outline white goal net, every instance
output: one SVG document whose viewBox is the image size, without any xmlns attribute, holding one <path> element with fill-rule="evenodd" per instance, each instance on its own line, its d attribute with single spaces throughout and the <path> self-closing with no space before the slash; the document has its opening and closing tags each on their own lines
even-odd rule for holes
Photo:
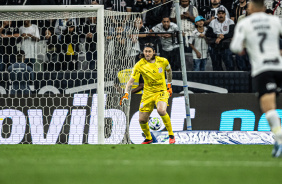
<svg viewBox="0 0 282 184">
<path fill-rule="evenodd" d="M 129 104 L 120 107 L 119 101 L 123 91 L 124 82 L 128 77 L 137 57 L 138 51 L 134 52 L 138 31 L 136 24 L 139 14 L 132 14 L 104 11 L 103 6 L 94 6 L 21 6 L 1 7 L 0 18 L 1 25 L 0 32 L 1 36 L 0 57 L 0 95 L 0 133 L 0 144 L 105 144 L 125 144 L 131 142 L 128 133 L 129 127 L 128 114 Z"/>
</svg>

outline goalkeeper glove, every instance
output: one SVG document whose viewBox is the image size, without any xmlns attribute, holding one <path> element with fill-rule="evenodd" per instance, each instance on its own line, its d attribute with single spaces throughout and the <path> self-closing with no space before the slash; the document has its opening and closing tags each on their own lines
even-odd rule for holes
<svg viewBox="0 0 282 184">
<path fill-rule="evenodd" d="M 170 93 L 170 97 L 171 97 L 173 92 L 172 93 L 171 83 L 168 83 L 167 86 L 167 92 Z"/>
<path fill-rule="evenodd" d="M 120 101 L 120 105 L 122 105 L 122 103 L 124 100 L 128 100 L 128 98 L 129 94 L 127 93 L 125 93 L 123 97 L 122 97 Z"/>
</svg>

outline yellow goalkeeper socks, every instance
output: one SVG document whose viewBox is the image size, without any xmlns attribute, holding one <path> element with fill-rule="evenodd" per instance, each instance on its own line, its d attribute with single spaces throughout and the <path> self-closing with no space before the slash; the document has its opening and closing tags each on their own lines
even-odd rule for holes
<svg viewBox="0 0 282 184">
<path fill-rule="evenodd" d="M 141 128 L 144 133 L 146 137 L 147 138 L 145 139 L 152 140 L 152 138 L 149 128 L 148 122 L 145 124 L 140 124 Z"/>
<path fill-rule="evenodd" d="M 173 131 L 172 130 L 171 121 L 169 116 L 167 112 L 166 115 L 162 116 L 161 117 L 169 134 L 170 135 L 174 135 Z"/>
</svg>

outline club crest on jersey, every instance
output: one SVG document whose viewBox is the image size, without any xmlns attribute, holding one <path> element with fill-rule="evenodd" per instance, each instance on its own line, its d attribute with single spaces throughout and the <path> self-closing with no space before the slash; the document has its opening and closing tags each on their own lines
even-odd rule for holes
<svg viewBox="0 0 282 184">
<path fill-rule="evenodd" d="M 163 72 L 163 68 L 161 67 L 159 68 L 158 69 L 159 73 L 162 73 Z"/>
<path fill-rule="evenodd" d="M 227 26 L 224 26 L 223 29 L 225 31 L 227 31 Z"/>
</svg>

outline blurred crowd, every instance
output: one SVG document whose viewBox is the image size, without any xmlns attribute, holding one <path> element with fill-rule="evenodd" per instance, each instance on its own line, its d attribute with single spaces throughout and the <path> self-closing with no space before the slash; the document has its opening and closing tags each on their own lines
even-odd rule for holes
<svg viewBox="0 0 282 184">
<path fill-rule="evenodd" d="M 10 21 L 2 21 L 0 28 L 0 71 L 8 71 L 8 68 L 13 69 L 12 65 L 21 62 L 27 65 L 33 71 L 70 71 L 82 69 L 85 70 L 93 70 L 97 69 L 97 47 L 96 17 L 90 17 L 88 18 L 54 19 L 50 20 L 28 20 L 16 22 Z M 123 62 L 124 57 L 129 56 L 134 59 L 135 62 L 139 60 L 139 56 L 142 52 L 145 43 L 151 42 L 155 45 L 158 55 L 166 58 L 170 61 L 173 71 L 180 71 L 180 66 L 179 41 L 177 37 L 179 30 L 176 19 L 176 10 L 173 3 L 166 0 L 48 0 L 0 0 L 0 5 L 96 5 L 103 4 L 106 10 L 121 12 L 146 12 L 137 17 L 133 20 L 135 28 L 140 32 L 128 34 L 126 19 L 130 19 L 133 17 L 123 17 L 121 21 L 112 19 L 111 21 L 112 28 L 107 28 L 106 35 L 106 53 L 113 56 L 112 60 L 113 64 Z M 192 56 L 192 68 L 187 70 L 200 71 L 206 71 L 206 65 L 210 61 L 213 71 L 250 71 L 250 65 L 248 55 L 241 56 L 232 54 L 229 47 L 234 32 L 234 28 L 240 20 L 249 15 L 248 10 L 248 0 L 180 0 L 180 11 L 183 33 L 182 31 L 186 55 Z M 278 16 L 282 19 L 282 2 L 279 0 L 265 0 L 266 12 Z M 24 54 L 24 59 L 17 59 L 18 53 Z M 131 45 L 130 49 L 126 49 L 126 45 Z M 81 63 L 76 61 L 86 61 L 86 64 Z"/>
</svg>

